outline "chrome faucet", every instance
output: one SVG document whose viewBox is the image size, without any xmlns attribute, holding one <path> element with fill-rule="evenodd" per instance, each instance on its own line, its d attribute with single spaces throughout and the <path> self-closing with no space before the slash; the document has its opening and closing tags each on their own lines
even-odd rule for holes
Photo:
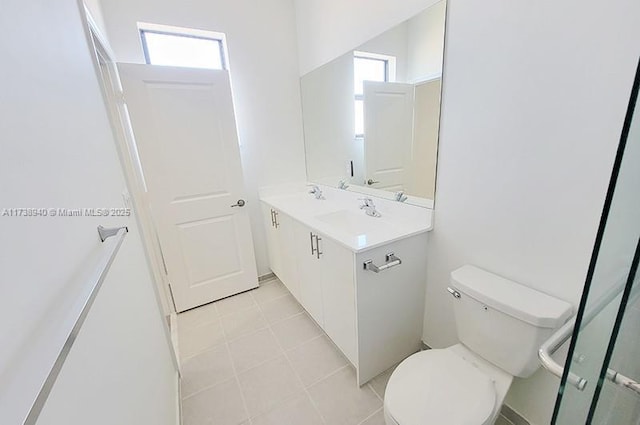
<svg viewBox="0 0 640 425">
<path fill-rule="evenodd" d="M 363 200 L 363 205 L 360 206 L 360 209 L 364 209 L 366 214 L 372 217 L 381 217 L 381 215 L 376 209 L 373 200 L 370 198 L 361 198 L 362 202 Z"/>
<path fill-rule="evenodd" d="M 338 188 L 344 190 L 345 190 L 350 186 L 344 181 L 346 180 L 340 180 L 338 184 Z"/>
<path fill-rule="evenodd" d="M 403 191 L 400 191 L 395 193 L 395 200 L 399 202 L 405 202 L 408 198 L 404 193 Z"/>
<path fill-rule="evenodd" d="M 323 194 L 321 189 L 316 185 L 311 185 L 311 189 L 309 192 L 309 193 L 314 195 L 316 200 L 324 200 L 325 198 Z"/>
</svg>

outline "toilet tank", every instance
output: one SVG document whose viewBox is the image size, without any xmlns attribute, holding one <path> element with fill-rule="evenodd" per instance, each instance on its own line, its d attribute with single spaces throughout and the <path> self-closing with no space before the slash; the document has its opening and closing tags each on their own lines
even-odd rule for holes
<svg viewBox="0 0 640 425">
<path fill-rule="evenodd" d="M 573 306 L 564 301 L 470 265 L 466 265 L 451 272 L 451 287 L 454 291 L 454 311 L 458 336 L 459 340 L 475 353 L 514 376 L 526 378 L 533 374 L 539 366 L 537 352 L 540 346 L 561 326 L 573 315 Z"/>
</svg>

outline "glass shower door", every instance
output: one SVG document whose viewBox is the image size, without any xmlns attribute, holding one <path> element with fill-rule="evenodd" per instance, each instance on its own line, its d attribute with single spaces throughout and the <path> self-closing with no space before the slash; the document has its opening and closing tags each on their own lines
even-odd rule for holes
<svg viewBox="0 0 640 425">
<path fill-rule="evenodd" d="M 634 382 L 640 382 L 640 275 L 638 268 L 640 257 L 640 115 L 640 110 L 637 106 L 640 83 L 640 70 L 639 66 L 610 183 L 579 310 L 555 407 L 552 424 L 565 425 L 595 424 L 618 425 L 640 425 L 640 387 Z M 586 383 L 582 389 L 570 382 L 569 374 L 584 379 Z"/>
</svg>

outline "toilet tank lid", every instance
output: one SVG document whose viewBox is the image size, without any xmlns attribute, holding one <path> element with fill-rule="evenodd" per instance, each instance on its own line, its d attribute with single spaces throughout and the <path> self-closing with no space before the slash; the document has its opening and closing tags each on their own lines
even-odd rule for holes
<svg viewBox="0 0 640 425">
<path fill-rule="evenodd" d="M 488 306 L 535 326 L 545 328 L 557 328 L 564 324 L 572 315 L 574 310 L 572 305 L 564 301 L 481 269 L 471 265 L 466 265 L 451 272 L 451 284 L 460 292 L 467 295 Z"/>
</svg>

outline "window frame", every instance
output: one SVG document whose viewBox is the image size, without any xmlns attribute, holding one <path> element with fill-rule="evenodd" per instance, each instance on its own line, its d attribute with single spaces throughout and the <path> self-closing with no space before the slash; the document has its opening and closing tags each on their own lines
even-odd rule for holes
<svg viewBox="0 0 640 425">
<path fill-rule="evenodd" d="M 138 22 L 137 25 L 143 52 L 146 64 L 152 65 L 150 59 L 145 33 L 149 33 L 196 39 L 214 41 L 218 43 L 220 57 L 222 69 L 229 71 L 228 56 L 225 33 L 190 28 Z"/>
</svg>

